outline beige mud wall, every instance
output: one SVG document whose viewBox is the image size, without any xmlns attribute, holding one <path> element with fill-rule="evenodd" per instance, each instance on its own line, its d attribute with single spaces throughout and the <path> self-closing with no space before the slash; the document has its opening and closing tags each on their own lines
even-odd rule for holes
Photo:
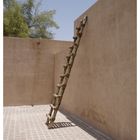
<svg viewBox="0 0 140 140">
<path fill-rule="evenodd" d="M 113 138 L 113 140 L 136 140 L 136 0 L 100 0 L 84 13 L 81 17 L 88 14 L 88 20 L 75 61 L 71 74 L 62 103 L 62 107 L 66 110 L 78 116 L 109 136 Z M 62 69 L 61 67 L 64 62 L 63 60 L 65 52 L 56 54 L 56 63 L 55 74 L 56 84 L 58 81 L 57 75 L 61 73 Z M 79 22 L 80 18 L 75 21 L 75 26 Z"/>
<path fill-rule="evenodd" d="M 70 46 L 71 42 L 64 41 L 60 41 L 41 39 L 42 40 L 36 39 L 32 39 L 24 38 L 26 39 L 18 38 L 4 37 L 4 105 L 26 105 L 45 104 L 50 103 L 52 92 L 54 92 L 54 68 L 55 60 L 54 62 L 55 53 L 57 53 L 65 49 Z"/>
</svg>

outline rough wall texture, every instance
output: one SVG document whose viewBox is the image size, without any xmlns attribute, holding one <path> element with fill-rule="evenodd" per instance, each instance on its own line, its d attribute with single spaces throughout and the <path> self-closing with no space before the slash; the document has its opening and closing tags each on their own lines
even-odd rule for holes
<svg viewBox="0 0 140 140">
<path fill-rule="evenodd" d="M 96 4 L 89 9 L 80 17 L 75 22 L 75 27 L 83 15 L 88 15 L 88 20 L 75 61 L 62 103 L 62 107 L 66 110 L 78 116 L 106 134 L 110 136 L 115 140 L 136 140 L 136 0 L 99 0 Z M 62 71 L 62 64 L 64 64 L 64 56 L 67 54 L 66 47 L 71 45 L 71 42 L 56 41 L 48 40 L 20 39 L 18 38 L 4 38 L 4 104 L 7 105 L 43 104 L 50 103 L 51 98 L 54 88 L 54 84 L 58 83 L 59 78 L 58 76 Z M 40 41 L 40 45 L 36 45 L 38 41 Z"/>
<path fill-rule="evenodd" d="M 42 39 L 41 40 L 35 39 L 29 39 L 13 38 L 5 37 L 4 40 L 4 105 L 14 105 L 43 104 L 50 103 L 51 98 L 53 90 L 54 90 L 54 63 L 55 65 L 54 57 L 55 53 L 57 53 L 63 50 L 64 50 L 71 45 L 71 42 L 61 41 L 48 40 Z M 39 44 L 36 42 L 40 42 Z"/>
<path fill-rule="evenodd" d="M 115 140 L 136 140 L 136 0 L 100 0 L 80 17 L 75 21 L 75 26 L 84 15 L 88 15 L 88 20 L 75 61 L 62 103 L 62 107 L 66 110 L 80 117 L 111 137 Z M 64 62 L 63 60 L 65 52 L 61 52 L 56 55 L 56 67 L 57 71 L 55 71 L 56 83 L 59 81 L 57 75 L 61 73 L 62 69 L 61 66 Z"/>
</svg>

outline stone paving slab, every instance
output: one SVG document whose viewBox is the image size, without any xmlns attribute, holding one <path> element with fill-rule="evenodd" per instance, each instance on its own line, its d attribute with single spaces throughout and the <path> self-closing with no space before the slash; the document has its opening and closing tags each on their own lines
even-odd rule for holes
<svg viewBox="0 0 140 140">
<path fill-rule="evenodd" d="M 60 112 L 58 112 L 57 117 L 55 122 L 56 122 L 53 127 L 53 129 L 48 129 L 45 123 L 46 121 L 46 113 L 48 113 L 50 109 L 49 105 L 38 105 L 36 106 L 17 106 L 11 107 L 13 106 L 8 107 L 4 107 L 4 128 L 3 126 L 4 134 L 4 140 L 96 140 L 98 139 L 94 137 L 82 129 L 77 125 L 70 120 L 63 114 Z"/>
</svg>

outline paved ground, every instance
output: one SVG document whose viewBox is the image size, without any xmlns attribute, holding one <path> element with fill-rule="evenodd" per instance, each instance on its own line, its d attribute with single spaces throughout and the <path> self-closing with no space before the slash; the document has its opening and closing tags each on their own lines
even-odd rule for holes
<svg viewBox="0 0 140 140">
<path fill-rule="evenodd" d="M 66 116 L 59 112 L 58 111 L 56 122 L 52 129 L 48 129 L 46 125 L 45 126 L 46 118 L 46 111 L 48 114 L 50 107 L 47 105 L 41 105 L 37 106 L 33 106 L 35 107 L 30 106 L 26 106 L 8 107 L 4 107 L 4 140 L 97 140 L 97 138 L 93 137 L 93 136 L 82 129 L 77 125 L 69 120 Z"/>
</svg>

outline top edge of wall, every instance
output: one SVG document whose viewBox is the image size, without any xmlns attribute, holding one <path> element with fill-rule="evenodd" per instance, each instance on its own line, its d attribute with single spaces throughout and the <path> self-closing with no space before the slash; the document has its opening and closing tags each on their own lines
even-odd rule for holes
<svg viewBox="0 0 140 140">
<path fill-rule="evenodd" d="M 4 36 L 3 39 L 9 38 L 13 39 L 17 40 L 15 39 L 22 40 L 26 40 L 24 39 L 29 40 L 40 41 L 44 41 L 53 42 L 51 41 L 56 42 L 64 42 L 71 43 L 73 41 L 62 40 L 48 39 L 44 39 L 40 38 L 42 39 L 36 38 L 27 38 L 29 37 L 24 38 L 16 37 L 12 37 Z"/>
</svg>

